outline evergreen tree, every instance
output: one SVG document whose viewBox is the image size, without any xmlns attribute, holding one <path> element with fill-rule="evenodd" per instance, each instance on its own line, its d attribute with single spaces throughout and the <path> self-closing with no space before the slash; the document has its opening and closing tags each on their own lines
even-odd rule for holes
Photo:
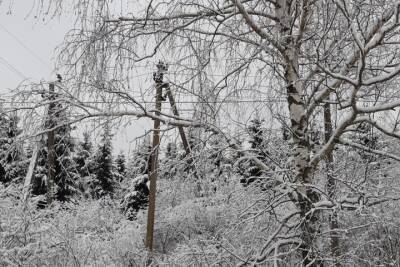
<svg viewBox="0 0 400 267">
<path fill-rule="evenodd" d="M 140 175 L 132 179 L 130 186 L 121 202 L 121 207 L 122 213 L 126 215 L 129 220 L 134 220 L 138 211 L 147 207 L 148 203 L 149 189 L 147 185 L 149 179 L 147 174 L 143 174 L 145 175 Z"/>
<path fill-rule="evenodd" d="M 369 124 L 365 123 L 360 123 L 357 127 L 357 133 L 352 139 L 356 142 L 370 149 L 374 150 L 381 149 L 379 142 L 379 136 L 373 131 L 373 127 Z M 374 154 L 368 153 L 362 150 L 357 150 L 364 162 L 368 162 L 369 163 L 377 161 L 378 157 L 378 156 Z"/>
<path fill-rule="evenodd" d="M 150 170 L 150 159 L 152 148 L 150 144 L 149 138 L 145 138 L 143 141 L 138 144 L 131 157 L 128 165 L 127 174 L 130 178 L 134 178 L 139 175 L 148 174 Z"/>
<path fill-rule="evenodd" d="M 126 162 L 125 155 L 121 152 L 117 157 L 115 162 L 116 168 L 116 173 L 118 181 L 120 181 L 120 182 L 125 178 L 126 174 Z"/>
<path fill-rule="evenodd" d="M 5 183 L 10 182 L 6 178 L 6 174 L 5 167 L 7 159 L 8 141 L 7 130 L 7 126 L 8 122 L 6 116 L 2 111 L 0 108 L 0 182 Z"/>
<path fill-rule="evenodd" d="M 43 136 L 41 141 L 40 142 L 40 149 L 38 152 L 38 156 L 35 170 L 33 175 L 32 180 L 31 190 L 32 194 L 37 196 L 46 194 L 47 190 L 46 186 L 47 180 L 48 169 L 47 160 L 47 151 L 46 140 L 47 138 Z"/>
<path fill-rule="evenodd" d="M 73 195 L 78 192 L 78 187 L 79 177 L 73 157 L 75 148 L 75 144 L 71 136 L 71 128 L 69 125 L 60 127 L 56 133 L 55 139 L 56 141 L 56 172 L 55 183 L 57 187 L 55 193 L 56 191 L 56 199 L 60 201 L 64 201 L 69 199 Z M 65 114 L 64 114 L 62 119 L 66 119 Z"/>
<path fill-rule="evenodd" d="M 54 185 L 55 199 L 62 201 L 68 201 L 74 194 L 78 192 L 78 186 L 79 176 L 73 156 L 75 147 L 75 144 L 71 136 L 71 126 L 67 124 L 68 120 L 66 111 L 59 102 L 56 106 L 54 114 L 54 118 L 56 125 L 63 125 L 55 129 L 55 150 L 56 154 L 55 167 L 55 174 Z M 41 143 L 41 148 L 39 152 L 36 170 L 33 178 L 32 193 L 36 195 L 45 194 L 47 190 L 46 188 L 48 169 L 47 155 L 48 155 L 46 136 L 43 136 Z"/>
<path fill-rule="evenodd" d="M 139 144 L 133 153 L 127 169 L 127 177 L 129 177 L 126 182 L 129 183 L 126 189 L 125 188 L 126 192 L 121 202 L 121 208 L 122 212 L 126 215 L 128 219 L 132 220 L 136 217 L 136 213 L 141 209 L 144 209 L 148 204 L 149 189 L 147 184 L 149 180 L 150 162 L 151 148 L 149 140 L 146 138 Z"/>
<path fill-rule="evenodd" d="M 84 132 L 83 135 L 83 141 L 79 142 L 79 143 L 76 150 L 75 157 L 75 161 L 78 172 L 81 177 L 85 177 L 89 175 L 91 169 L 89 165 L 93 150 L 93 146 L 88 132 Z"/>
<path fill-rule="evenodd" d="M 194 160 L 193 162 L 194 157 L 199 158 L 200 156 L 199 154 L 203 151 L 204 147 L 200 137 L 203 133 L 197 129 L 190 127 L 187 131 L 187 138 L 191 151 L 191 155 L 188 156 L 191 158 L 186 158 L 183 169 L 184 173 L 188 176 L 193 176 L 199 178 L 201 177 L 197 177 L 203 175 L 198 171 L 200 170 L 195 170 L 196 168 L 194 165 Z M 184 151 L 184 147 L 181 147 L 180 150 Z M 186 155 L 186 152 L 183 152 L 182 155 Z M 195 176 L 193 174 L 196 172 Z"/>
<path fill-rule="evenodd" d="M 228 161 L 224 154 L 226 148 L 226 144 L 222 143 L 223 138 L 219 135 L 213 135 L 208 138 L 206 153 L 206 160 L 201 164 L 205 165 L 203 173 L 203 180 L 205 180 L 207 184 L 202 186 L 204 188 L 208 187 L 210 192 L 216 192 L 220 184 L 227 181 L 225 174 L 224 176 L 225 165 Z"/>
<path fill-rule="evenodd" d="M 74 160 L 76 165 L 77 171 L 80 177 L 79 182 L 79 188 L 84 194 L 89 193 L 89 182 L 93 179 L 95 171 L 95 167 L 93 152 L 93 145 L 91 141 L 89 132 L 83 132 L 83 140 L 78 144 L 75 155 Z"/>
<path fill-rule="evenodd" d="M 95 175 L 90 182 L 90 186 L 93 198 L 100 198 L 106 195 L 112 195 L 114 191 L 115 184 L 114 177 L 114 168 L 112 154 L 112 141 L 111 143 L 112 136 L 110 132 L 110 127 L 108 123 L 106 123 L 103 132 L 102 136 L 101 141 L 95 156 Z"/>
<path fill-rule="evenodd" d="M 269 155 L 267 149 L 265 135 L 267 134 L 263 125 L 264 121 L 257 118 L 250 120 L 250 124 L 247 128 L 248 133 L 250 137 L 249 144 L 250 142 L 250 147 L 257 158 L 265 162 L 268 155 Z M 263 175 L 263 171 L 250 160 L 240 166 L 240 171 L 243 177 L 240 181 L 242 184 L 246 186 L 256 181 L 260 182 L 259 177 Z"/>
<path fill-rule="evenodd" d="M 166 151 L 166 155 L 165 153 L 166 158 L 176 158 L 177 156 L 177 146 L 174 142 L 170 142 L 167 144 Z"/>
<path fill-rule="evenodd" d="M 162 168 L 164 171 L 163 175 L 166 179 L 171 178 L 176 175 L 177 171 L 177 166 L 179 163 L 178 153 L 176 144 L 170 141 L 167 145 L 166 149 L 165 158 L 163 164 L 166 167 Z"/>
<path fill-rule="evenodd" d="M 16 140 L 21 131 L 18 127 L 18 117 L 14 115 L 5 115 L 4 113 L 0 115 L 0 182 L 4 183 L 8 183 L 12 181 L 16 182 L 21 181 L 25 173 L 26 167 L 26 162 L 23 151 L 22 145 Z"/>
</svg>

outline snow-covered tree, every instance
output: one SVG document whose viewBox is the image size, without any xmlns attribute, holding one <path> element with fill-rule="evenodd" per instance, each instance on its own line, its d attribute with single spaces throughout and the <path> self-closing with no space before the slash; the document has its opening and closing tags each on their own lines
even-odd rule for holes
<svg viewBox="0 0 400 267">
<path fill-rule="evenodd" d="M 244 253 L 235 254 L 235 260 L 242 264 L 262 265 L 272 262 L 276 265 L 291 257 L 299 264 L 306 266 L 318 266 L 326 263 L 338 265 L 341 258 L 330 255 L 324 246 L 321 215 L 325 210 L 340 210 L 359 211 L 381 203 L 394 204 L 398 197 L 388 188 L 380 195 L 369 194 L 369 202 L 364 200 L 369 190 L 357 190 L 365 176 L 358 175 L 361 168 L 356 163 L 355 174 L 345 177 L 358 180 L 350 183 L 338 177 L 342 187 L 349 187 L 357 197 L 349 198 L 337 188 L 325 187 L 328 179 L 319 174 L 325 159 L 335 153 L 336 148 L 350 147 L 400 161 L 398 151 L 373 149 L 350 139 L 358 123 L 364 122 L 388 137 L 400 139 L 398 128 L 399 116 L 391 121 L 379 120 L 377 116 L 398 112 L 400 107 L 399 95 L 400 59 L 399 41 L 400 35 L 400 6 L 398 1 L 384 0 L 322 0 L 318 1 L 300 0 L 269 0 L 265 1 L 247 0 L 216 1 L 212 0 L 192 1 L 185 0 L 165 1 L 161 4 L 149 1 L 116 11 L 106 0 L 96 1 L 76 1 L 72 4 L 67 1 L 52 1 L 52 6 L 42 5 L 44 10 L 52 9 L 65 10 L 67 5 L 73 5 L 82 20 L 82 28 L 67 37 L 60 59 L 69 69 L 73 86 L 67 89 L 72 103 L 76 103 L 78 119 L 106 116 L 125 118 L 129 116 L 159 119 L 169 126 L 174 125 L 204 127 L 217 132 L 228 133 L 216 120 L 204 120 L 186 116 L 180 118 L 164 113 L 158 115 L 135 97 L 130 86 L 132 69 L 137 69 L 158 57 L 166 58 L 172 65 L 170 81 L 187 97 L 188 92 L 209 109 L 202 109 L 204 117 L 216 118 L 220 108 L 217 100 L 251 95 L 256 90 L 265 102 L 271 102 L 271 112 L 283 116 L 290 133 L 291 145 L 289 163 L 282 168 L 278 162 L 276 170 L 272 170 L 268 164 L 248 152 L 244 156 L 255 162 L 259 168 L 272 173 L 285 173 L 275 176 L 276 190 L 281 195 L 271 202 L 269 197 L 255 201 L 240 218 L 247 222 L 251 216 L 271 215 L 271 227 L 265 227 L 255 239 L 263 240 L 263 244 L 256 244 Z M 313 147 L 313 120 L 321 119 L 325 103 L 336 107 L 336 118 L 328 137 L 318 148 Z M 349 220 L 348 228 L 326 230 L 347 235 L 349 229 L 360 229 L 355 220 Z M 107 105 L 84 103 L 89 95 L 100 101 L 109 100 Z M 329 163 L 334 171 L 339 171 L 338 159 Z M 104 78 L 102 83 L 92 83 L 99 77 Z M 236 122 L 226 115 L 227 124 Z M 203 162 L 204 157 L 200 157 L 194 162 Z M 284 102 L 279 107 L 272 102 Z M 204 92 L 213 96 L 203 98 Z M 129 107 L 120 103 L 129 101 Z M 102 75 L 110 69 L 109 76 Z M 238 147 L 230 141 L 230 147 Z M 342 253 L 343 258 L 350 253 Z"/>
<path fill-rule="evenodd" d="M 148 183 L 149 179 L 147 174 L 142 174 L 144 175 L 139 175 L 133 179 L 130 180 L 130 184 L 128 188 L 125 193 L 121 202 L 121 210 L 124 215 L 130 220 L 135 219 L 138 211 L 145 208 L 148 204 L 148 200 L 149 192 Z"/>
<path fill-rule="evenodd" d="M 123 152 L 122 152 L 118 154 L 116 159 L 115 161 L 116 171 L 117 179 L 118 181 L 122 181 L 125 178 L 126 174 L 126 161 L 125 156 Z"/>
<path fill-rule="evenodd" d="M 147 137 L 140 141 L 135 149 L 132 153 L 129 158 L 129 161 L 127 165 L 127 174 L 129 178 L 134 178 L 139 175 L 146 174 L 148 174 L 150 169 L 150 162 L 151 150 L 152 150 L 148 136 Z"/>
<path fill-rule="evenodd" d="M 249 126 L 247 128 L 247 132 L 249 136 L 250 150 L 251 148 L 250 154 L 251 153 L 256 157 L 266 163 L 266 158 L 269 154 L 267 150 L 266 141 L 267 138 L 264 124 L 265 121 L 257 118 L 253 118 L 250 122 Z M 240 164 L 240 171 L 243 177 L 240 181 L 243 185 L 248 185 L 256 181 L 258 183 L 262 183 L 262 178 L 260 181 L 259 177 L 263 175 L 263 170 L 252 161 L 250 160 L 246 160 Z"/>
<path fill-rule="evenodd" d="M 56 125 L 61 125 L 55 128 L 55 152 L 56 156 L 55 163 L 55 171 L 54 187 L 55 200 L 64 201 L 71 199 L 74 194 L 78 193 L 79 174 L 75 162 L 73 158 L 75 149 L 75 143 L 71 135 L 71 127 L 68 123 L 67 112 L 59 102 L 56 106 L 54 114 L 54 118 Z M 41 141 L 41 148 L 39 152 L 36 169 L 32 183 L 32 193 L 35 195 L 43 194 L 47 192 L 46 183 L 47 185 L 48 165 L 48 161 L 47 154 L 48 156 L 47 137 L 44 135 Z"/>
<path fill-rule="evenodd" d="M 76 151 L 74 155 L 74 159 L 79 176 L 80 176 L 79 183 L 80 190 L 86 194 L 88 194 L 89 187 L 89 183 L 93 178 L 95 169 L 94 171 L 95 162 L 94 164 L 93 145 L 90 139 L 90 132 L 83 132 L 83 141 L 79 142 L 76 148 Z"/>
<path fill-rule="evenodd" d="M 128 219 L 133 220 L 136 216 L 137 212 L 141 209 L 145 208 L 148 204 L 149 189 L 148 186 L 150 166 L 150 162 L 151 148 L 150 143 L 148 138 L 144 138 L 144 139 L 140 141 L 130 157 L 126 172 L 127 173 L 126 177 L 129 178 L 124 180 L 125 187 L 124 190 L 124 196 L 121 202 L 121 208 L 122 212 L 126 215 Z"/>
<path fill-rule="evenodd" d="M 0 110 L 0 182 L 4 183 L 8 183 L 12 181 L 16 182 L 20 182 L 24 175 L 25 175 L 27 164 L 23 151 L 23 146 L 17 139 L 21 131 L 18 127 L 18 123 L 19 119 L 15 114 L 2 114 Z"/>
<path fill-rule="evenodd" d="M 107 195 L 112 196 L 114 192 L 115 186 L 114 168 L 112 150 L 112 136 L 110 126 L 108 122 L 104 124 L 103 131 L 100 142 L 97 149 L 95 156 L 94 171 L 94 177 L 90 180 L 89 184 L 92 196 L 96 198 L 100 198 Z"/>
<path fill-rule="evenodd" d="M 169 142 L 166 147 L 165 156 L 162 162 L 163 167 L 161 169 L 163 173 L 163 177 L 167 179 L 171 179 L 172 178 L 176 175 L 179 168 L 180 163 L 180 159 L 178 153 L 178 149 L 176 143 L 172 142 Z"/>
</svg>

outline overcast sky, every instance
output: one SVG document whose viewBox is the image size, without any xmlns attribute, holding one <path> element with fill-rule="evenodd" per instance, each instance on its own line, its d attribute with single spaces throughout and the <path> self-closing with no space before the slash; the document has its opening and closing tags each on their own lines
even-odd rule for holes
<svg viewBox="0 0 400 267">
<path fill-rule="evenodd" d="M 55 64 L 55 48 L 62 43 L 64 36 L 73 26 L 73 17 L 69 16 L 62 16 L 44 21 L 36 18 L 30 11 L 31 6 L 27 5 L 27 1 L 15 1 L 10 14 L 10 10 L 6 4 L 0 5 L 0 91 L 1 95 L 19 85 L 24 79 L 28 79 L 34 82 L 54 80 L 55 76 L 54 70 Z M 151 125 L 150 121 L 141 120 L 132 122 L 127 128 L 119 129 L 114 139 L 115 147 L 114 152 L 117 153 L 122 150 L 127 151 L 134 146 L 130 142 L 136 137 L 142 135 Z"/>
<path fill-rule="evenodd" d="M 34 82 L 55 80 L 55 75 L 54 71 L 55 63 L 55 48 L 62 43 L 65 34 L 74 27 L 74 17 L 70 14 L 50 19 L 44 21 L 40 18 L 36 18 L 30 10 L 34 1 L 15 1 L 13 6 L 10 10 L 4 1 L 0 8 L 0 41 L 1 45 L 0 56 L 0 94 L 4 94 L 9 89 L 16 88 L 24 79 L 28 79 Z M 153 123 L 148 119 L 141 119 L 139 120 L 132 120 L 130 126 L 123 128 L 115 129 L 114 134 L 115 153 L 121 150 L 128 151 L 134 146 L 130 142 L 139 136 L 143 135 L 145 131 L 151 129 Z M 88 125 L 80 125 L 81 128 L 86 128 Z M 151 73 L 148 75 L 151 81 Z"/>
<path fill-rule="evenodd" d="M 0 79 L 2 92 L 8 88 L 15 88 L 24 78 L 30 79 L 36 82 L 42 80 L 55 79 L 53 71 L 55 63 L 54 49 L 61 43 L 65 34 L 72 26 L 72 18 L 62 17 L 46 21 L 35 18 L 33 14 L 30 14 L 30 6 L 24 1 L 15 1 L 11 11 L 6 4 L 0 5 L 0 38 L 1 42 L 0 59 Z"/>
</svg>

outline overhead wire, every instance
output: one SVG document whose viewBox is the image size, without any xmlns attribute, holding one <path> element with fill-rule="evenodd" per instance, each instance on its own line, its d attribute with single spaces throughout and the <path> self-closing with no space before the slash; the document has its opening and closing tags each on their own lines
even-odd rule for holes
<svg viewBox="0 0 400 267">
<path fill-rule="evenodd" d="M 225 103 L 229 104 L 230 103 L 234 104 L 237 103 L 266 103 L 281 102 L 285 102 L 285 100 L 283 99 L 272 99 L 268 100 L 230 100 L 208 101 L 175 101 L 176 104 L 216 104 Z M 137 104 L 135 103 L 144 104 L 154 104 L 157 102 L 153 101 L 139 101 L 135 102 L 131 101 L 113 101 L 117 104 Z M 0 101 L 0 103 L 11 104 L 36 104 L 40 102 L 35 101 Z M 112 103 L 112 101 L 80 101 L 75 104 L 108 104 Z"/>
<path fill-rule="evenodd" d="M 0 56 L 0 63 L 8 69 L 19 76 L 23 79 L 27 79 L 27 77 L 20 71 L 4 58 Z"/>
<path fill-rule="evenodd" d="M 20 44 L 23 48 L 40 62 L 40 63 L 51 71 L 53 71 L 52 70 L 44 60 L 39 56 L 38 56 L 36 52 L 35 52 L 30 48 L 26 45 L 25 45 L 23 41 L 22 41 L 14 34 L 7 29 L 4 25 L 0 24 L 0 28 L 1 28 L 11 37 Z"/>
<path fill-rule="evenodd" d="M 258 104 L 266 103 L 264 104 L 273 103 L 286 103 L 288 99 L 282 98 L 269 98 L 271 99 L 247 100 L 243 100 L 237 99 L 235 100 L 231 99 L 227 100 L 209 101 L 202 101 L 204 100 L 196 101 L 184 100 L 178 101 L 180 100 L 174 102 L 179 105 L 188 104 L 243 104 L 260 103 Z M 147 100 L 137 101 L 136 102 L 130 101 L 114 101 L 114 103 L 110 101 L 102 101 L 87 101 L 67 102 L 72 106 L 87 105 L 102 104 L 116 104 L 120 105 L 124 104 L 141 105 L 151 104 L 155 104 L 156 102 L 151 100 L 145 101 Z M 0 98 L 0 104 L 12 105 L 12 108 L 24 107 L 24 105 L 35 104 L 40 104 L 40 101 L 35 101 L 31 100 L 27 101 L 21 101 L 15 100 L 17 101 L 1 100 Z M 384 103 L 389 100 L 359 100 L 358 103 Z M 330 103 L 337 106 L 340 103 Z M 33 108 L 40 106 L 30 107 Z M 44 105 L 48 103 L 43 103 Z"/>
</svg>

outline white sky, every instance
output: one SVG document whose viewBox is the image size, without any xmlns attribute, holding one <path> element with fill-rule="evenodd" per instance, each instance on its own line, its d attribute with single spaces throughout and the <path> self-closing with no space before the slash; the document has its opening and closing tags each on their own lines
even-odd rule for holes
<svg viewBox="0 0 400 267">
<path fill-rule="evenodd" d="M 45 20 L 37 19 L 30 11 L 32 6 L 25 1 L 15 1 L 11 9 L 11 14 L 8 4 L 3 2 L 0 6 L 0 97 L 10 89 L 17 87 L 24 79 L 28 79 L 34 82 L 55 80 L 54 65 L 55 67 L 55 48 L 62 43 L 64 36 L 68 30 L 72 29 L 74 21 L 73 17 L 66 15 L 59 17 Z M 136 137 L 143 134 L 152 125 L 151 121 L 145 120 L 133 121 L 127 128 L 119 129 L 114 138 L 114 152 L 118 154 L 121 150 L 128 151 L 133 147 L 130 142 Z"/>
<path fill-rule="evenodd" d="M 10 13 L 7 3 L 0 4 L 0 97 L 9 89 L 15 88 L 25 79 L 29 79 L 34 82 L 55 80 L 54 65 L 55 67 L 55 48 L 62 43 L 65 34 L 74 27 L 74 18 L 69 14 L 54 18 L 49 18 L 45 21 L 35 18 L 34 14 L 30 13 L 34 1 L 21 1 L 15 1 Z M 130 125 L 125 128 L 116 129 L 114 141 L 114 152 L 117 153 L 122 150 L 127 151 L 134 147 L 134 139 L 143 134 L 152 127 L 152 121 L 145 119 L 136 120 L 132 119 Z M 147 77 L 151 79 L 151 72 Z M 86 124 L 80 127 L 87 127 Z"/>
<path fill-rule="evenodd" d="M 55 19 L 44 22 L 38 19 L 35 19 L 33 15 L 29 15 L 29 6 L 22 1 L 14 2 L 14 5 L 10 15 L 9 10 L 7 5 L 0 5 L 0 38 L 1 42 L 0 59 L 0 73 L 1 89 L 3 93 L 5 89 L 11 88 L 15 88 L 25 77 L 34 81 L 46 80 L 51 78 L 55 79 L 54 74 L 51 73 L 54 68 L 54 48 L 61 43 L 64 35 L 73 23 L 65 18 Z"/>
</svg>

